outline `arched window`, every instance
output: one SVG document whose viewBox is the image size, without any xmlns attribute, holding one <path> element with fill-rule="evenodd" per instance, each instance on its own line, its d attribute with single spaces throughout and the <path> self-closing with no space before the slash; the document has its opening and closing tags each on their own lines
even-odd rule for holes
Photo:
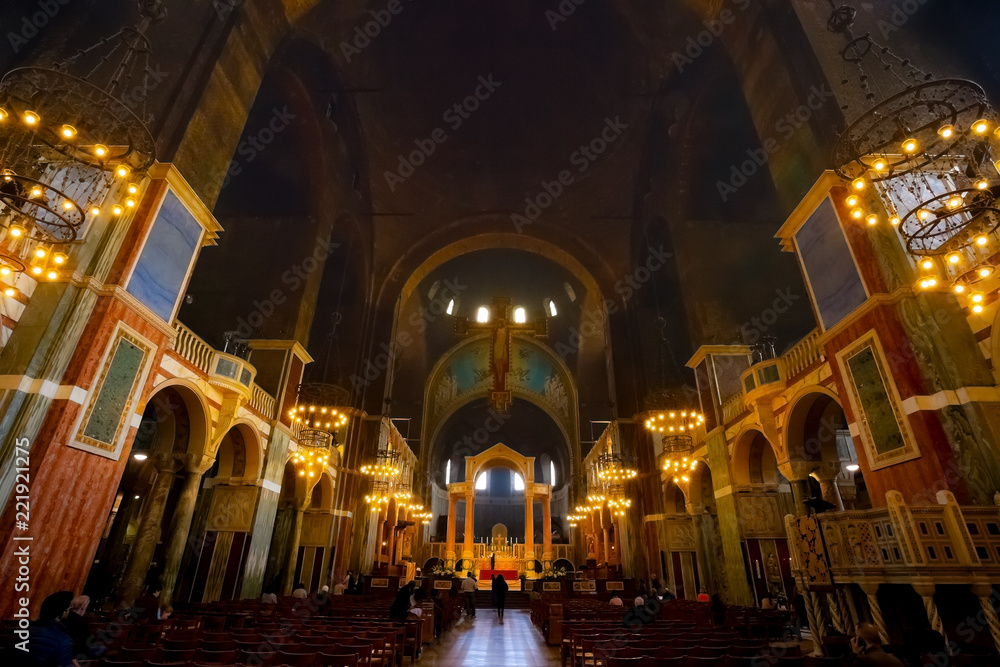
<svg viewBox="0 0 1000 667">
<path fill-rule="evenodd" d="M 451 467 L 451 463 L 450 459 L 446 462 L 445 479 L 445 485 L 450 484 Z"/>
<path fill-rule="evenodd" d="M 486 490 L 488 481 L 487 478 L 488 472 L 482 472 L 476 481 L 475 489 L 480 490 Z"/>
<path fill-rule="evenodd" d="M 455 303 L 455 298 L 454 300 L 453 298 L 449 300 L 446 310 L 446 314 L 451 315 L 455 314 L 454 313 Z"/>
<path fill-rule="evenodd" d="M 481 323 L 485 323 L 489 322 L 489 311 L 487 307 L 481 305 L 477 312 L 477 322 Z"/>
<path fill-rule="evenodd" d="M 557 309 L 556 304 L 553 300 L 549 299 L 545 299 L 543 303 L 544 308 L 550 317 L 555 317 L 557 314 Z"/>
<path fill-rule="evenodd" d="M 514 311 L 514 319 L 515 323 L 521 324 L 526 323 L 526 311 L 524 307 L 517 307 Z"/>
<path fill-rule="evenodd" d="M 555 487 L 556 481 L 556 476 L 554 462 L 550 460 L 550 484 Z"/>
<path fill-rule="evenodd" d="M 523 491 L 525 488 L 524 481 L 520 474 L 515 472 L 513 475 L 513 486 L 515 491 Z"/>
</svg>

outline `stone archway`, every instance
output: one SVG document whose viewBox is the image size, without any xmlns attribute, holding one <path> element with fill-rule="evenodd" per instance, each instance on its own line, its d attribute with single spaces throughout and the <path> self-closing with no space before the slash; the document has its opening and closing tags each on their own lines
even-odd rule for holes
<svg viewBox="0 0 1000 667">
<path fill-rule="evenodd" d="M 534 482 L 535 458 L 522 455 L 504 444 L 500 443 L 476 455 L 465 457 L 466 468 L 465 481 L 448 484 L 449 509 L 445 560 L 450 564 L 457 564 L 455 528 L 457 502 L 460 498 L 465 500 L 465 531 L 460 569 L 477 570 L 477 562 L 488 556 L 486 549 L 490 545 L 476 545 L 473 532 L 476 484 L 480 474 L 496 467 L 504 467 L 514 470 L 524 480 L 525 531 L 522 547 L 512 551 L 511 558 L 518 561 L 518 570 L 525 572 L 528 577 L 535 575 L 535 560 L 540 560 L 546 568 L 552 563 L 551 524 L 551 505 L 552 485 Z M 539 555 L 534 542 L 534 499 L 541 499 L 542 511 L 542 549 Z"/>
</svg>

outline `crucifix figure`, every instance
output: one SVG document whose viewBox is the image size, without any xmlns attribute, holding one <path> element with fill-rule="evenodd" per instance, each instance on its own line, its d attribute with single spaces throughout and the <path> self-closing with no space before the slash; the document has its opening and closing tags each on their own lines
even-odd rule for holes
<svg viewBox="0 0 1000 667">
<path fill-rule="evenodd" d="M 493 385 L 490 395 L 491 406 L 500 414 L 507 414 L 512 401 L 511 393 L 507 387 L 507 376 L 510 370 L 511 333 L 517 331 L 540 337 L 547 337 L 547 321 L 544 317 L 540 320 L 521 323 L 513 322 L 511 316 L 511 299 L 507 297 L 494 297 L 489 312 L 488 322 L 471 322 L 465 317 L 456 317 L 455 330 L 458 335 L 466 335 L 470 333 L 487 332 L 491 333 L 490 352 L 490 367 L 493 377 Z"/>
</svg>

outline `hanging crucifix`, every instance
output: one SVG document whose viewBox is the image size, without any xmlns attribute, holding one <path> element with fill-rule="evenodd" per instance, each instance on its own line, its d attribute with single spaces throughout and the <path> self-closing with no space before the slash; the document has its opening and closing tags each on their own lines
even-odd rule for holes
<svg viewBox="0 0 1000 667">
<path fill-rule="evenodd" d="M 465 317 L 456 317 L 455 330 L 458 335 L 467 335 L 471 333 L 489 332 L 491 336 L 490 343 L 490 368 L 493 378 L 493 385 L 490 395 L 490 401 L 494 410 L 501 414 L 508 414 L 512 400 L 511 393 L 507 386 L 507 376 L 510 370 L 511 336 L 512 332 L 521 332 L 538 337 L 546 337 L 548 332 L 546 318 L 518 323 L 511 319 L 511 299 L 507 297 L 494 297 L 490 308 L 488 322 L 471 322 Z"/>
</svg>

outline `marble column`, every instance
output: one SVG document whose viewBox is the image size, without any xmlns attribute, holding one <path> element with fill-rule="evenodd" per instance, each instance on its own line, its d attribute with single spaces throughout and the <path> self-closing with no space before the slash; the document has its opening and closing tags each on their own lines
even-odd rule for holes
<svg viewBox="0 0 1000 667">
<path fill-rule="evenodd" d="M 529 573 L 534 572 L 534 565 L 533 504 L 533 495 L 526 490 L 525 495 L 525 548 L 526 568 Z"/>
<path fill-rule="evenodd" d="M 1000 653 L 1000 619 L 993 605 L 993 598 L 994 594 L 993 587 L 988 584 L 973 585 L 973 592 L 977 597 L 980 603 L 983 620 L 988 627 L 993 638 L 996 649 Z"/>
<path fill-rule="evenodd" d="M 795 505 L 795 511 L 797 516 L 803 516 L 808 514 L 808 506 L 805 505 L 805 501 L 811 497 L 809 488 L 808 479 L 801 479 L 789 480 Z"/>
<path fill-rule="evenodd" d="M 282 579 L 281 591 L 283 595 L 290 595 L 293 589 L 295 572 L 298 558 L 298 551 L 300 543 L 306 504 L 296 503 L 293 521 L 289 536 L 289 547 L 286 559 L 286 564 Z"/>
<path fill-rule="evenodd" d="M 387 559 L 387 563 L 390 567 L 395 565 L 395 552 L 397 535 L 398 517 L 398 512 L 394 512 L 393 515 L 387 518 L 387 547 L 386 551 Z"/>
<path fill-rule="evenodd" d="M 546 495 L 542 497 L 543 525 L 542 529 L 543 535 L 543 548 L 542 559 L 543 569 L 551 566 L 552 561 L 551 512 L 551 495 Z"/>
<path fill-rule="evenodd" d="M 464 539 L 463 554 L 463 559 L 468 561 L 466 570 L 472 570 L 474 566 L 473 560 L 474 558 L 474 492 L 469 492 L 466 496 L 466 509 Z"/>
<path fill-rule="evenodd" d="M 820 480 L 822 493 L 824 500 L 833 504 L 836 511 L 841 511 L 845 510 L 843 501 L 836 478 L 828 480 Z"/>
<path fill-rule="evenodd" d="M 196 460 L 189 460 L 185 466 L 186 474 L 170 525 L 162 582 L 161 605 L 165 607 L 171 603 L 185 549 L 187 547 L 191 524 L 203 476 L 214 464 L 215 458 L 198 456 Z"/>
<path fill-rule="evenodd" d="M 157 473 L 153 486 L 145 504 L 118 596 L 121 603 L 129 606 L 142 594 L 146 577 L 161 534 L 163 517 L 166 504 L 176 474 L 183 464 L 171 455 L 159 455 L 154 463 Z"/>
<path fill-rule="evenodd" d="M 606 566 L 610 561 L 611 556 L 610 541 L 610 516 L 609 512 L 606 508 L 601 510 L 600 514 L 601 518 L 603 553 L 603 562 Z"/>
<path fill-rule="evenodd" d="M 826 611 L 821 598 L 818 593 L 811 591 L 804 591 L 804 598 L 806 605 L 807 618 L 811 634 L 813 638 L 814 646 L 821 647 L 826 633 L 826 624 L 827 618 Z"/>
<path fill-rule="evenodd" d="M 383 562 L 383 547 L 386 519 L 380 515 L 377 524 L 375 542 L 375 554 L 374 563 L 379 564 Z"/>
<path fill-rule="evenodd" d="M 944 638 L 946 646 L 950 646 L 947 637 L 941 616 L 934 600 L 934 595 L 936 587 L 934 584 L 914 584 L 912 588 L 921 596 L 931 629 L 938 632 Z"/>
<path fill-rule="evenodd" d="M 445 558 L 445 566 L 454 568 L 456 557 L 455 551 L 457 502 L 457 496 L 449 493 L 448 502 L 448 507 Z"/>
<path fill-rule="evenodd" d="M 878 584 L 861 584 L 862 591 L 866 594 L 873 622 L 878 630 L 883 643 L 888 645 L 889 641 L 889 636 L 882 611 L 877 596 Z"/>
</svg>

